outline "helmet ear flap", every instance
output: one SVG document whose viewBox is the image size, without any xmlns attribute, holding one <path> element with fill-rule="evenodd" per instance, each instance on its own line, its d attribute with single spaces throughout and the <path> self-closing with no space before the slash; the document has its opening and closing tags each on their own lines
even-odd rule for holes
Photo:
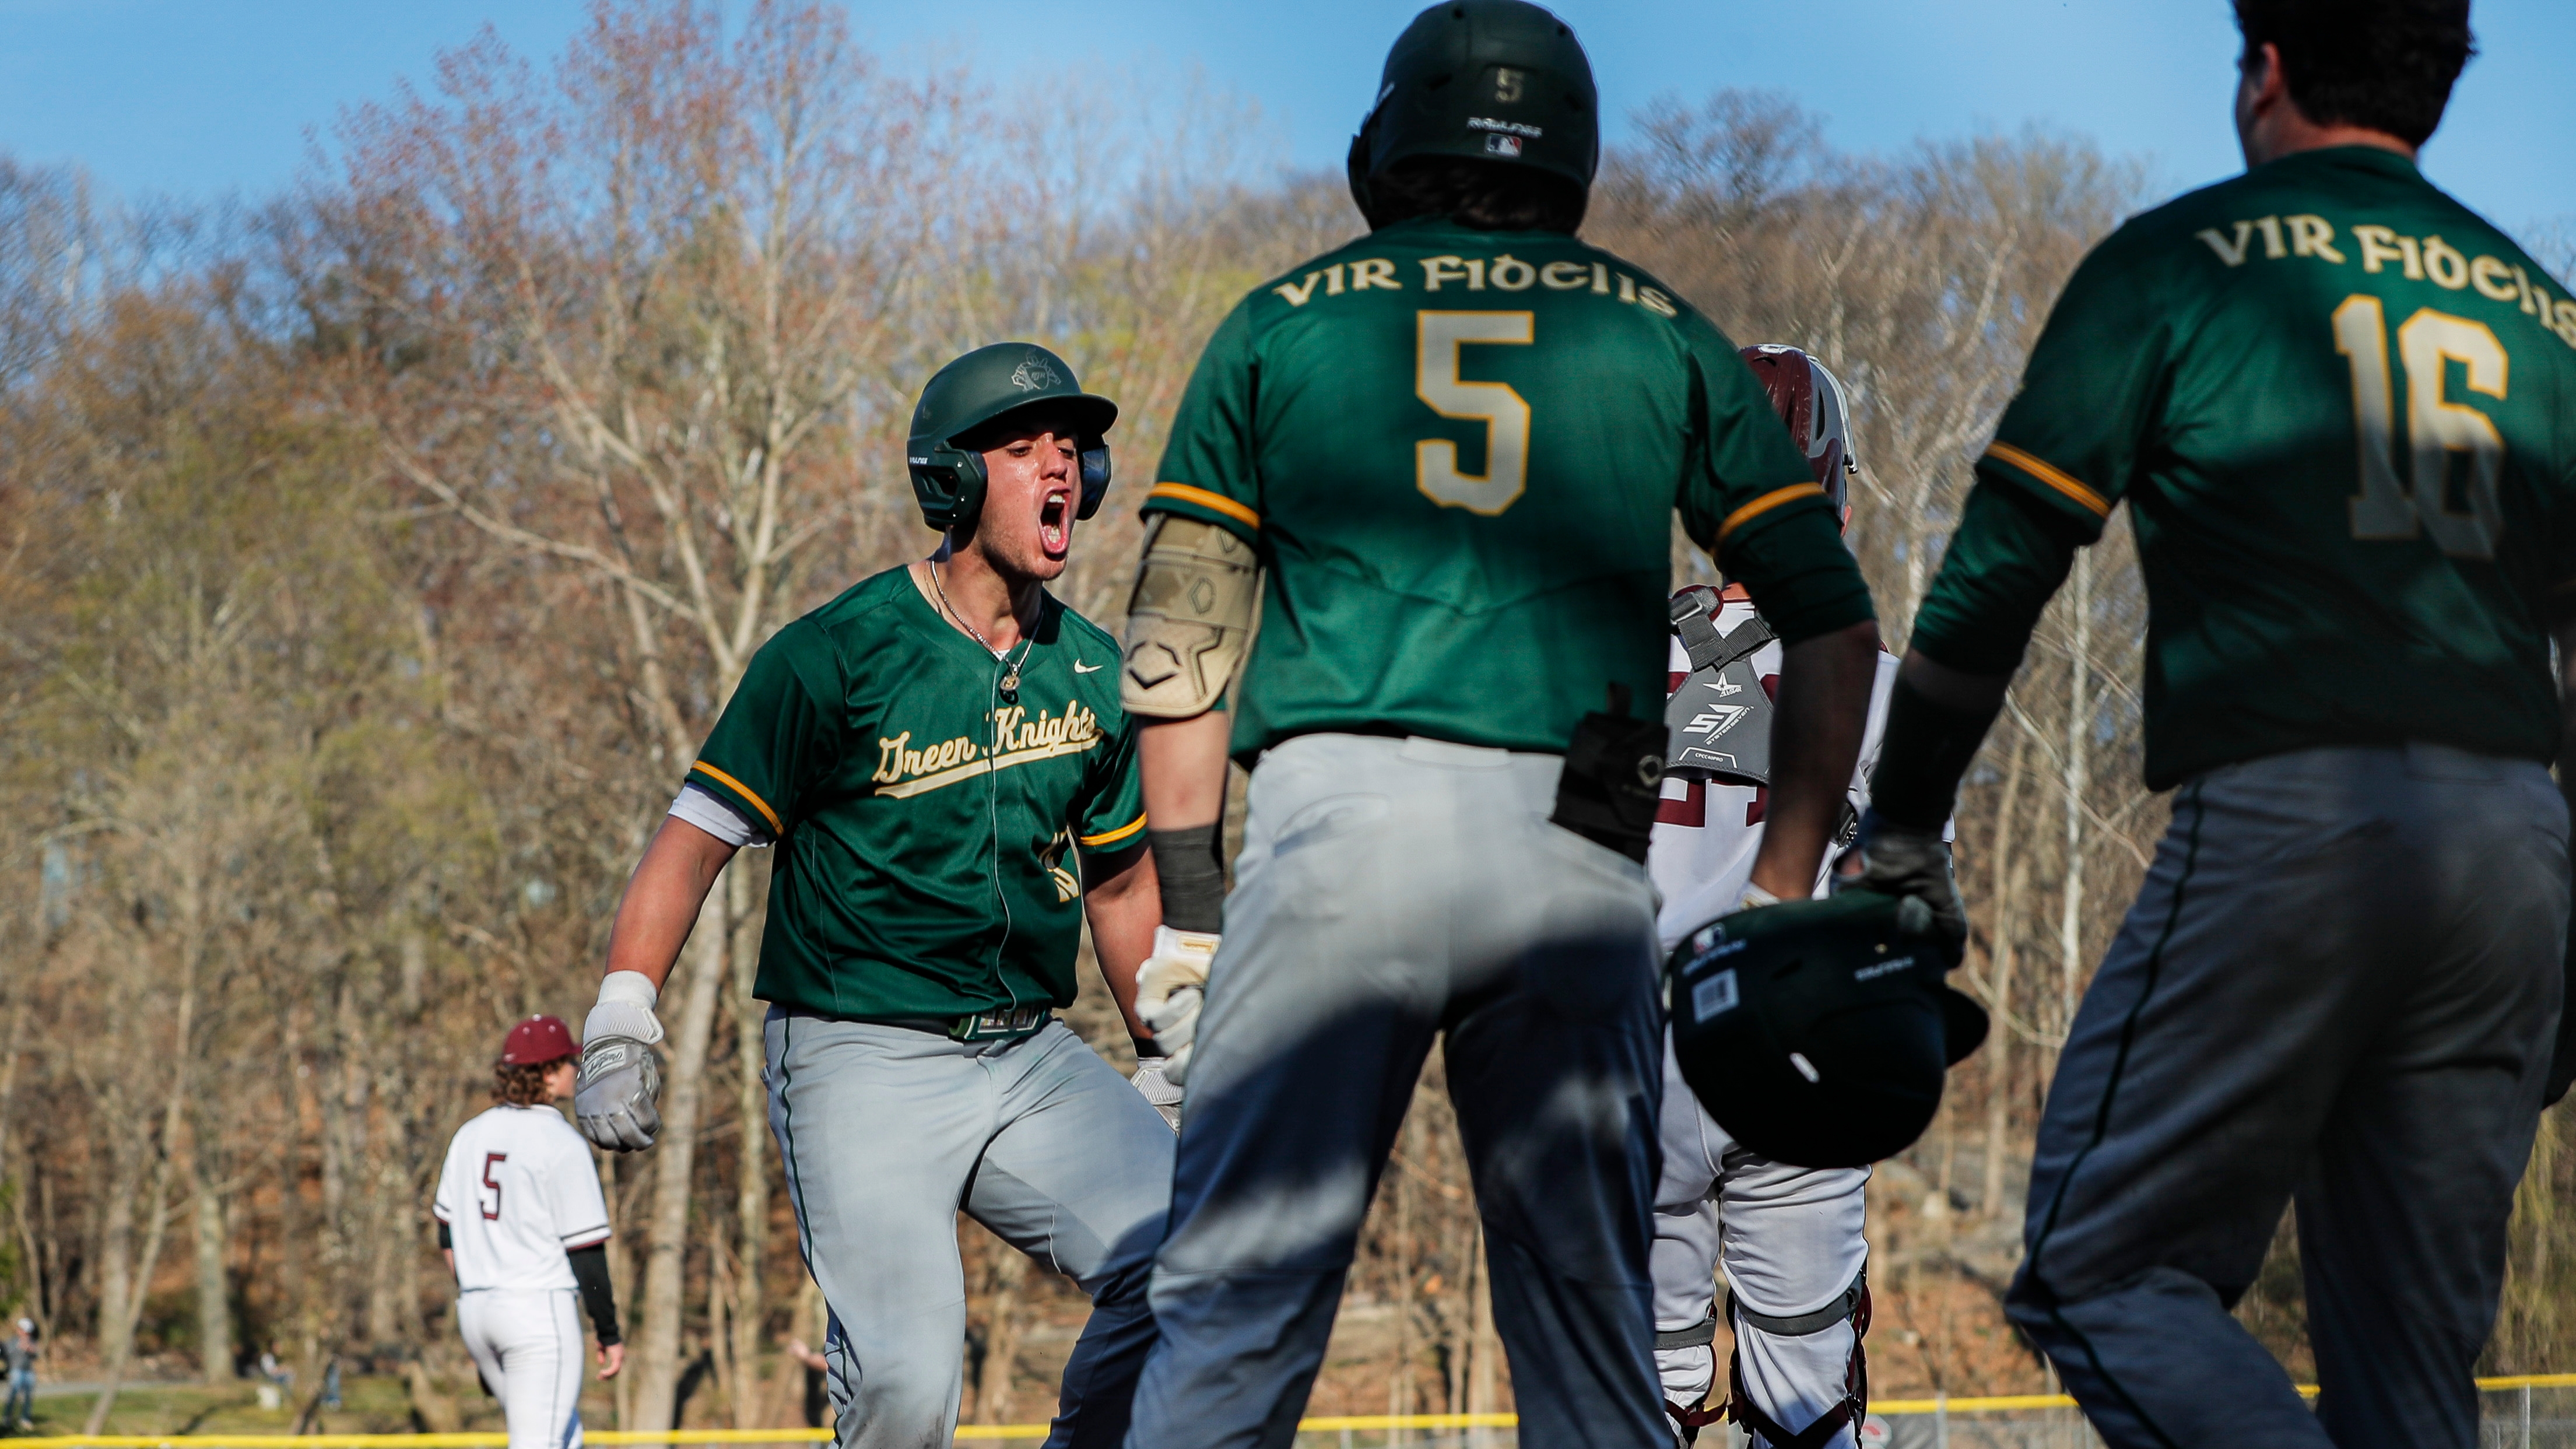
<svg viewBox="0 0 2576 1449">
<path fill-rule="evenodd" d="M 931 448 L 926 455 L 908 457 L 909 470 L 924 519 L 932 527 L 945 530 L 973 520 L 980 511 L 989 479 L 981 455 L 942 443 Z"/>
<path fill-rule="evenodd" d="M 1097 512 L 1109 486 L 1112 474 L 1110 449 L 1104 439 L 1094 438 L 1080 452 L 1080 489 L 1076 516 L 1077 520 L 1087 520 Z"/>
</svg>

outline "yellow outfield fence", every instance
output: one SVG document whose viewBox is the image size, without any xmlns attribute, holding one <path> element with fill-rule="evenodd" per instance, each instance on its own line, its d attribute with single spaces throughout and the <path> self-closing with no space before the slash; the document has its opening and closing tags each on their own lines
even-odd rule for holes
<svg viewBox="0 0 2576 1449">
<path fill-rule="evenodd" d="M 10 1437 L 0 1442 L 7 1449 L 318 1449 L 506 1449 L 507 1435 L 500 1432 L 346 1434 L 342 1433 L 284 1434 L 227 1433 L 168 1435 L 65 1435 Z M 583 1439 L 589 1444 L 682 1446 L 823 1443 L 834 1438 L 831 1429 L 799 1427 L 748 1430 L 586 1431 Z M 1318 1416 L 1300 1420 L 1299 1433 L 1366 1432 L 1517 1427 L 1517 1416 L 1509 1413 Z M 2075 1407 L 2075 1400 L 2065 1395 L 2014 1395 L 1977 1397 L 1875 1400 L 1869 1408 L 1875 1415 L 1967 1415 Z M 954 1436 L 961 1442 L 1044 1439 L 1051 1426 L 1049 1424 L 961 1425 Z M 2576 1373 L 2480 1378 L 2475 1383 L 2482 1392 L 2576 1388 Z M 2300 1385 L 2302 1396 L 2315 1397 L 2317 1386 Z"/>
</svg>

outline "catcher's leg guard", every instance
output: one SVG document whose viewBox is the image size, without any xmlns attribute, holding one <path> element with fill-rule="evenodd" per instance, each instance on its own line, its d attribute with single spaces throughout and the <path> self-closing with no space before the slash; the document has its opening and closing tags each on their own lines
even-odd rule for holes
<svg viewBox="0 0 2576 1449">
<path fill-rule="evenodd" d="M 1867 1413 L 1867 1380 L 1864 1342 L 1870 1319 L 1871 1303 L 1864 1271 L 1833 1302 L 1811 1313 L 1792 1317 L 1764 1315 L 1745 1308 L 1730 1290 L 1728 1307 L 1739 1338 L 1730 1363 L 1730 1398 L 1723 1411 L 1771 1449 L 1820 1449 L 1847 1425 L 1856 1429 Z M 1747 1325 L 1777 1336 L 1802 1336 L 1820 1332 L 1847 1321 L 1854 1331 L 1852 1354 L 1846 1372 L 1843 1399 L 1799 1431 L 1792 1433 L 1756 1404 L 1746 1391 L 1742 1369 L 1742 1331 Z"/>
<path fill-rule="evenodd" d="M 1674 1420 L 1682 1445 L 1694 1445 L 1701 1429 L 1726 1418 L 1727 1406 L 1723 1401 L 1714 1406 L 1685 1407 L 1668 1397 L 1664 1401 L 1664 1410 Z M 1713 1311 L 1696 1322 L 1680 1329 L 1657 1332 L 1654 1345 L 1659 1357 L 1669 1350 L 1709 1347 L 1712 1353 L 1716 1319 Z"/>
</svg>

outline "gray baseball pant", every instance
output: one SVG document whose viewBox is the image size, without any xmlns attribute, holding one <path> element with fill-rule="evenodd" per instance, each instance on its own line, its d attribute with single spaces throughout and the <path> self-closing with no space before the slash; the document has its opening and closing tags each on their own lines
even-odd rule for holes
<svg viewBox="0 0 2576 1449">
<path fill-rule="evenodd" d="M 1072 1277 L 1094 1306 L 1065 1370 L 1050 1446 L 1110 1446 L 1123 1438 L 1136 1377 L 1155 1335 L 1144 1293 L 1153 1250 L 1163 1231 L 1173 1152 L 1171 1129 L 1139 1093 L 1059 1021 L 1019 1040 L 961 1043 L 922 1030 L 797 1016 L 772 1008 L 765 1033 L 770 1113 L 806 1259 L 830 1310 L 826 1378 L 843 1449 L 946 1449 L 960 1412 L 966 1303 L 954 1221 L 960 1209 L 1047 1269 Z"/>
<path fill-rule="evenodd" d="M 1253 771 L 1244 849 L 1190 1064 L 1169 1233 L 1153 1272 L 1152 1303 L 1162 1333 L 1137 1392 L 1130 1445 L 1140 1449 L 1289 1446 L 1325 1349 L 1363 1218 L 1434 1037 L 1445 1035 L 1446 1070 L 1487 1240 L 1496 1326 L 1508 1354 L 1524 1444 L 1670 1449 L 1651 1358 L 1649 1263 L 1661 1057 L 1652 889 L 1641 866 L 1550 823 L 1560 758 L 1381 736 L 1309 735 L 1272 749 Z"/>
<path fill-rule="evenodd" d="M 2532 1142 L 2561 998 L 2561 955 L 2569 902 L 2566 808 L 2543 767 L 2426 745 L 2306 750 L 2222 768 L 2185 783 L 2144 886 L 2080 1007 L 2044 1110 L 2028 1204 L 2025 1260 L 2007 1296 L 2009 1316 L 2047 1352 L 2111 1446 L 2327 1445 L 2467 1449 L 2478 1441 L 2473 1368 L 2497 1311 L 2510 1206 Z M 2312 1415 L 2277 1363 L 2228 1313 L 2256 1276 L 2285 1204 L 2294 1197 L 2322 1399 Z"/>
</svg>

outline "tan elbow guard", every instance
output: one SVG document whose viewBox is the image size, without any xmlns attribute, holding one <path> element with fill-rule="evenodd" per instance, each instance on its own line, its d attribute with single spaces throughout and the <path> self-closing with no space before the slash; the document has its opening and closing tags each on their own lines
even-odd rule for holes
<svg viewBox="0 0 2576 1449">
<path fill-rule="evenodd" d="M 1131 715 L 1159 719 L 1187 719 L 1205 712 L 1219 702 L 1251 640 L 1260 579 L 1259 565 L 1252 547 L 1221 527 L 1192 519 L 1163 514 L 1148 537 L 1128 613 L 1123 655 L 1122 704 Z"/>
</svg>

